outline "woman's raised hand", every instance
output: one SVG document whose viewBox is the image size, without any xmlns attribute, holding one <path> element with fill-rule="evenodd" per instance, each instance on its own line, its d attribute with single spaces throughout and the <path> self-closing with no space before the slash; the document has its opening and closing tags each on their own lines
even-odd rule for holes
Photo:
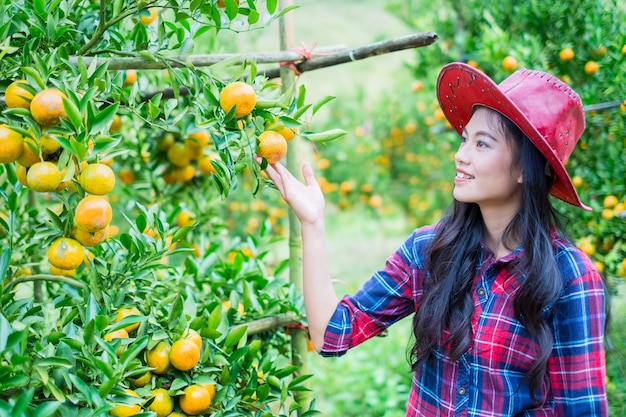
<svg viewBox="0 0 626 417">
<path fill-rule="evenodd" d="M 280 163 L 277 163 L 272 165 L 268 165 L 265 171 L 267 175 L 274 183 L 284 199 L 294 211 L 294 212 L 302 224 L 308 223 L 313 224 L 323 220 L 325 203 L 323 194 L 316 179 L 310 164 L 306 163 L 302 164 L 302 171 L 304 183 L 295 177 Z"/>
</svg>

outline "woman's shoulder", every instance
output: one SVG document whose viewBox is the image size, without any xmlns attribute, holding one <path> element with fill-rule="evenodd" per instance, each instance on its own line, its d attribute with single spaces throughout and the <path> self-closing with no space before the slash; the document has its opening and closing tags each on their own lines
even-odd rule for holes
<svg viewBox="0 0 626 417">
<path fill-rule="evenodd" d="M 572 242 L 559 235 L 554 238 L 555 256 L 557 265 L 565 282 L 564 283 L 566 286 L 578 278 L 584 277 L 595 278 L 599 278 L 599 275 L 591 258 L 580 249 Z"/>
</svg>

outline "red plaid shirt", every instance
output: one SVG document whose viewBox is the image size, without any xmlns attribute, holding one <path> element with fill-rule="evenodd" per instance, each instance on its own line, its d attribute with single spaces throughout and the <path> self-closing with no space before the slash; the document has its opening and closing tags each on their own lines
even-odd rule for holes
<svg viewBox="0 0 626 417">
<path fill-rule="evenodd" d="M 540 406 L 533 405 L 525 376 L 533 361 L 537 346 L 536 341 L 515 317 L 513 310 L 513 299 L 522 279 L 509 271 L 510 261 L 520 256 L 522 248 L 496 261 L 490 250 L 485 247 L 474 281 L 474 311 L 472 317 L 473 343 L 457 362 L 448 358 L 441 344 L 434 353 L 437 361 L 429 361 L 414 374 L 406 415 L 434 417 L 574 416 L 608 416 L 604 346 L 605 307 L 603 282 L 589 258 L 555 233 L 556 258 L 563 283 L 563 291 L 548 314 L 555 341 L 546 379 L 539 397 L 547 400 Z M 387 327 L 415 311 L 424 293 L 424 281 L 429 278 L 423 266 L 427 249 L 434 235 L 435 226 L 428 226 L 415 231 L 388 260 L 384 269 L 375 273 L 354 296 L 345 296 L 340 302 L 327 328 L 322 356 L 338 356 L 366 340 L 379 334 Z"/>
</svg>

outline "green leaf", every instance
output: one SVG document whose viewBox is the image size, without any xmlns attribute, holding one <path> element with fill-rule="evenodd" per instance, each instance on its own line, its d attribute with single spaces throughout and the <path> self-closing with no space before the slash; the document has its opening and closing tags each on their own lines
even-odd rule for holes
<svg viewBox="0 0 626 417">
<path fill-rule="evenodd" d="M 79 109 L 73 101 L 69 99 L 64 97 L 63 100 L 63 104 L 68 118 L 72 124 L 74 128 L 78 130 L 82 124 L 82 117 Z"/>
<path fill-rule="evenodd" d="M 207 324 L 208 328 L 213 330 L 218 328 L 221 322 L 222 318 L 222 307 L 219 303 L 213 310 L 209 316 L 208 322 Z"/>
<path fill-rule="evenodd" d="M 101 111 L 96 114 L 93 125 L 91 127 L 90 132 L 91 136 L 104 131 L 108 132 L 108 127 L 113 119 L 119 108 L 119 104 L 118 102 L 106 107 Z"/>
<path fill-rule="evenodd" d="M 58 409 L 62 404 L 60 401 L 45 401 L 37 406 L 33 413 L 33 417 L 45 417 L 52 416 Z"/>
<path fill-rule="evenodd" d="M 0 279 L 3 283 L 7 273 L 10 263 L 11 255 L 12 251 L 11 251 L 10 247 L 4 247 L 0 255 Z M 4 286 L 0 287 L 0 294 L 2 294 L 2 289 Z M 0 343 L 0 351 L 2 351 L 2 347 Z M 0 334 L 2 333 L 4 332 L 0 332 Z"/>
<path fill-rule="evenodd" d="M 21 416 L 25 414 L 26 409 L 33 398 L 34 392 L 34 388 L 29 388 L 22 393 L 17 400 L 13 408 L 12 413 L 13 416 Z"/>
<path fill-rule="evenodd" d="M 314 105 L 312 111 L 312 115 L 315 115 L 318 110 L 325 104 L 331 101 L 336 98 L 333 96 L 326 96 L 315 104 Z"/>
<path fill-rule="evenodd" d="M 326 131 L 317 133 L 311 132 L 301 132 L 301 136 L 306 139 L 312 142 L 321 143 L 330 141 L 335 140 L 346 135 L 348 133 L 341 129 L 334 128 L 336 129 L 331 129 Z"/>
<path fill-rule="evenodd" d="M 224 346 L 227 348 L 230 348 L 237 344 L 242 337 L 246 334 L 247 330 L 247 326 L 240 326 L 231 331 L 227 336 L 224 342 Z"/>
</svg>

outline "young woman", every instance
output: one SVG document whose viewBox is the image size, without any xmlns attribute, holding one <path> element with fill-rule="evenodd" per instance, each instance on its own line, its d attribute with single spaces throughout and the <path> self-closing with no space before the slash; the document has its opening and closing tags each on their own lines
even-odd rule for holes
<svg viewBox="0 0 626 417">
<path fill-rule="evenodd" d="M 590 211 L 580 200 L 564 165 L 585 128 L 583 106 L 577 94 L 554 76 L 539 71 L 519 70 L 498 85 L 483 73 L 460 62 L 444 66 L 437 81 L 437 96 L 448 120 L 461 136 L 455 159 L 454 202 L 438 224 L 418 228 L 357 293 L 338 300 L 330 280 L 324 230 L 324 198 L 309 164 L 302 165 L 303 184 L 279 164 L 267 167 L 267 173 L 302 224 L 304 297 L 310 334 L 317 351 L 326 356 L 340 355 L 412 313 L 414 341 L 410 356 L 414 376 L 406 416 L 607 416 L 608 412 L 605 385 L 604 331 L 606 318 L 603 282 L 589 258 L 561 235 L 549 195 Z"/>
</svg>

